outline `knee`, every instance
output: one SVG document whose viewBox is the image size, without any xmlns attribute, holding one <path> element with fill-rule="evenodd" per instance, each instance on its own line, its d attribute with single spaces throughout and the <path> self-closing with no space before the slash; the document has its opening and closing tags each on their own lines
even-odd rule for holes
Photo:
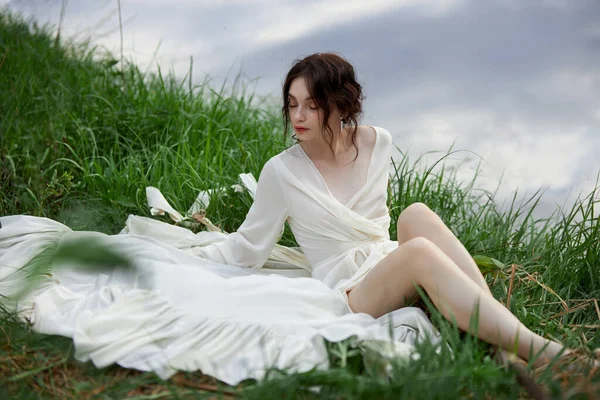
<svg viewBox="0 0 600 400">
<path fill-rule="evenodd" d="M 427 254 L 434 251 L 437 246 L 430 240 L 424 237 L 419 236 L 410 239 L 401 245 L 406 249 L 407 252 L 421 254 Z"/>
<path fill-rule="evenodd" d="M 400 268 L 404 269 L 403 273 L 408 275 L 419 281 L 423 274 L 426 275 L 436 274 L 435 270 L 440 264 L 439 260 L 441 251 L 437 245 L 425 237 L 415 237 L 401 244 L 398 248 L 394 250 L 397 254 L 396 265 Z"/>
<path fill-rule="evenodd" d="M 426 204 L 419 202 L 415 202 L 402 211 L 397 220 L 397 229 L 398 241 L 402 243 L 419 236 L 419 226 L 423 226 L 428 220 L 433 218 L 435 214 Z"/>
<path fill-rule="evenodd" d="M 415 237 L 401 244 L 396 250 L 405 259 L 398 265 L 404 265 L 419 266 L 419 267 L 431 265 L 431 259 L 435 256 L 438 251 L 440 251 L 436 244 L 424 237 Z"/>
<path fill-rule="evenodd" d="M 430 217 L 433 212 L 427 205 L 421 202 L 416 202 L 411 204 L 400 213 L 398 220 L 398 225 L 403 224 L 409 224 L 413 223 L 417 220 L 425 218 Z"/>
</svg>

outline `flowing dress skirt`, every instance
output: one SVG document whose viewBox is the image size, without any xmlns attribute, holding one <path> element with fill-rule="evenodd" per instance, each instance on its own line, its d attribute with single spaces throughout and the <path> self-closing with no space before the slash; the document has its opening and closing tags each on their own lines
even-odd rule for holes
<svg viewBox="0 0 600 400">
<path fill-rule="evenodd" d="M 437 344 L 441 337 L 422 310 L 412 307 L 402 308 L 376 319 L 364 313 L 352 313 L 337 292 L 300 270 L 295 274 L 285 270 L 244 268 L 213 262 L 194 255 L 194 250 L 214 241 L 219 233 L 206 231 L 195 234 L 187 229 L 144 217 L 130 215 L 123 230 L 115 235 L 84 231 L 74 231 L 59 222 L 45 218 L 21 215 L 0 217 L 0 302 L 9 310 L 15 312 L 37 332 L 73 338 L 78 361 L 92 360 L 98 368 L 116 363 L 124 367 L 155 372 L 165 380 L 179 370 L 201 372 L 233 385 L 249 378 L 261 380 L 269 368 L 298 372 L 329 367 L 325 339 L 333 343 L 354 336 L 363 349 L 375 349 L 376 353 L 411 359 L 416 341 L 427 339 Z M 131 266 L 107 263 L 93 266 L 47 256 L 59 246 L 76 242 L 84 237 L 107 246 L 131 261 Z M 39 264 L 45 260 L 53 263 L 40 275 Z"/>
</svg>

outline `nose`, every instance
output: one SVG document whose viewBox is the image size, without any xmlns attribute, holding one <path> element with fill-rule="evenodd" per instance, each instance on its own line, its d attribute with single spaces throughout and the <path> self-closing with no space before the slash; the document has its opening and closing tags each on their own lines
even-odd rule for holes
<svg viewBox="0 0 600 400">
<path fill-rule="evenodd" d="M 304 115 L 304 112 L 302 107 L 298 106 L 296 106 L 296 108 L 293 114 L 296 120 L 298 120 L 303 119 Z"/>
</svg>

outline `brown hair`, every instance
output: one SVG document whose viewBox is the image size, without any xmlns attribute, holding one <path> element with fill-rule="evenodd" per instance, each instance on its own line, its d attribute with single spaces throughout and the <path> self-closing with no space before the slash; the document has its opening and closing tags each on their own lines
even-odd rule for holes
<svg viewBox="0 0 600 400">
<path fill-rule="evenodd" d="M 337 106 L 344 123 L 353 126 L 350 134 L 352 143 L 357 150 L 357 154 L 354 160 L 358 157 L 358 147 L 356 143 L 356 135 L 358 124 L 358 117 L 363 113 L 361 101 L 365 98 L 362 93 L 362 86 L 357 82 L 354 68 L 347 60 L 335 53 L 328 52 L 326 53 L 315 53 L 300 60 L 296 59 L 285 79 L 283 86 L 283 102 L 282 113 L 284 121 L 284 143 L 290 125 L 288 93 L 292 82 L 299 77 L 303 77 L 310 95 L 317 106 L 324 115 L 322 128 L 323 138 L 329 145 L 333 153 L 333 130 L 327 125 L 333 105 Z M 294 134 L 292 138 L 297 142 L 301 142 Z"/>
</svg>

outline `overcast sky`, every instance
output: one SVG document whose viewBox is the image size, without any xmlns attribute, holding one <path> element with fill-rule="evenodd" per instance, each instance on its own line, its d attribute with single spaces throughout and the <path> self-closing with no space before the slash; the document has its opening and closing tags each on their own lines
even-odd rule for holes
<svg viewBox="0 0 600 400">
<path fill-rule="evenodd" d="M 548 213 L 567 200 L 568 193 L 590 192 L 600 171 L 600 0 L 325 0 L 121 0 L 125 55 L 143 68 L 170 70 L 183 78 L 189 67 L 190 55 L 194 60 L 194 79 L 200 84 L 207 76 L 218 89 L 228 75 L 228 87 L 240 70 L 249 80 L 259 78 L 248 86 L 258 95 L 272 94 L 275 101 L 280 102 L 282 80 L 295 60 L 316 52 L 336 51 L 353 63 L 366 96 L 362 124 L 382 126 L 392 133 L 395 143 L 413 159 L 430 150 L 464 149 L 478 154 L 459 169 L 459 177 L 470 180 L 480 156 L 483 164 L 478 187 L 494 190 L 504 172 L 498 198 L 505 199 L 515 191 L 532 194 L 539 188 L 547 189 L 537 215 Z M 80 0 L 67 2 L 63 29 L 67 35 L 81 39 L 90 37 L 118 55 L 120 42 L 117 7 L 117 0 Z M 42 22 L 59 20 L 61 0 L 0 0 L 0 3 Z M 471 153 L 463 152 L 453 157 L 460 161 Z M 426 158 L 431 163 L 442 154 Z"/>
</svg>

